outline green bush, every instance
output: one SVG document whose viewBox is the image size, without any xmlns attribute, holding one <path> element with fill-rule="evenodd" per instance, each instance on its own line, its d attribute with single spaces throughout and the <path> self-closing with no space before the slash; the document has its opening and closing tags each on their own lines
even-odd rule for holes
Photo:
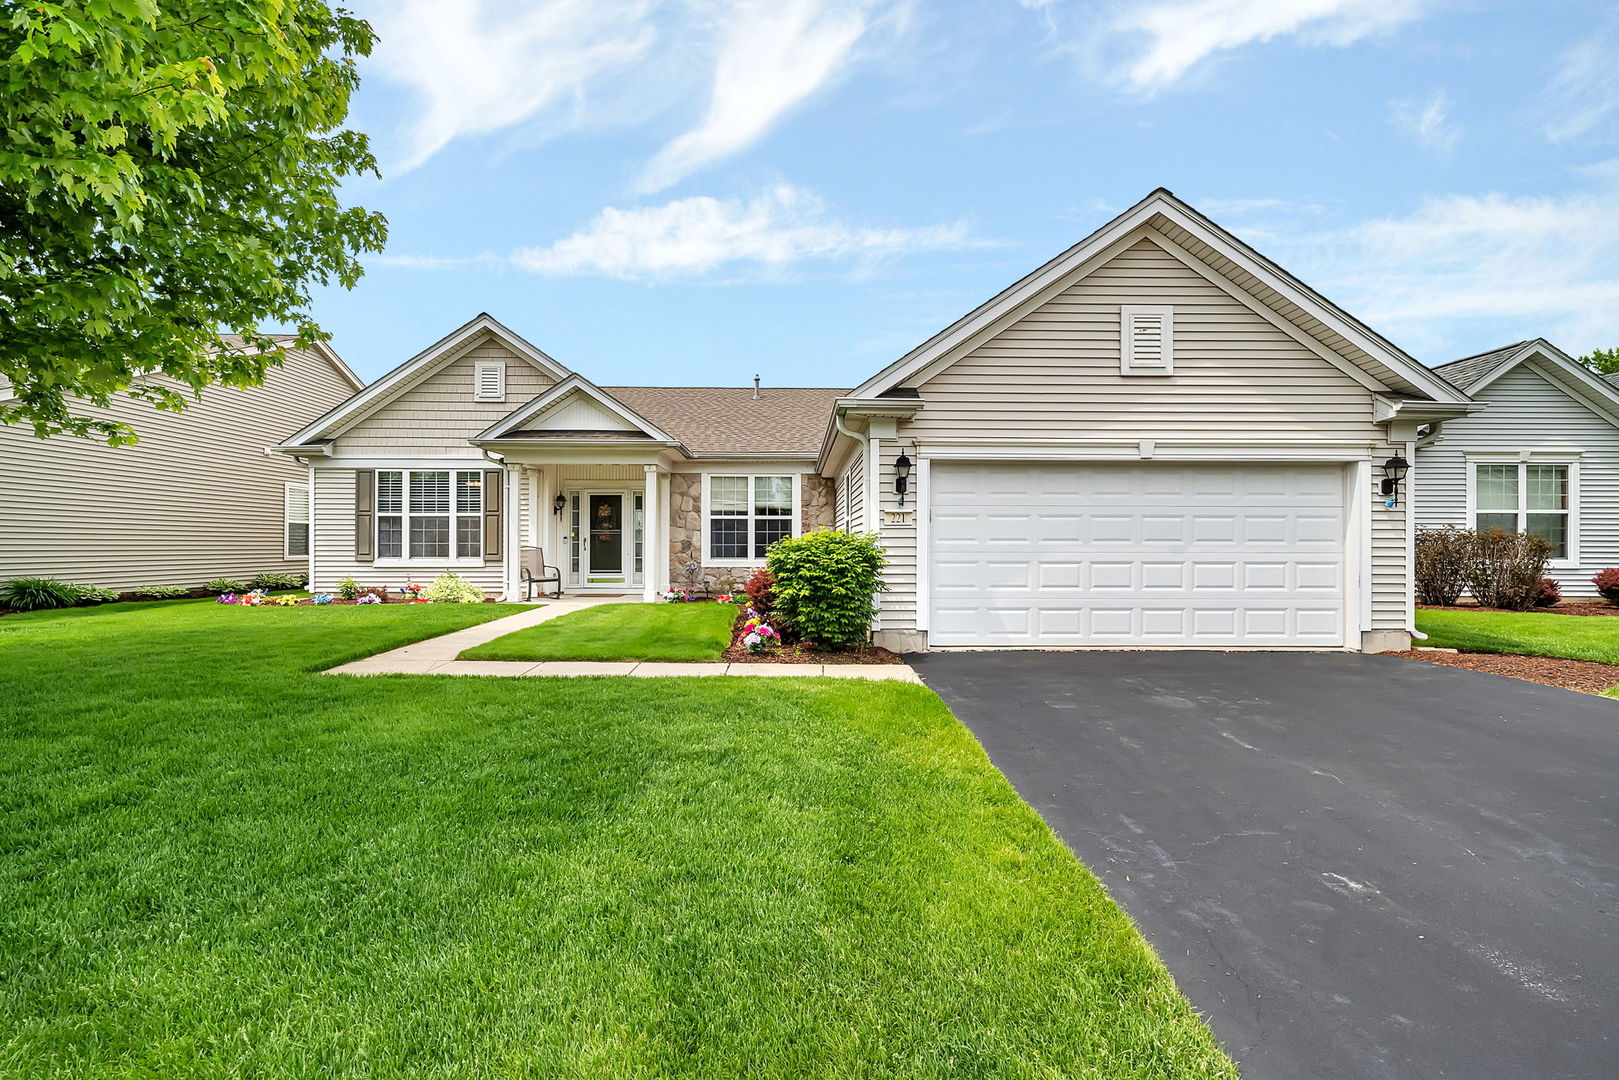
<svg viewBox="0 0 1619 1080">
<path fill-rule="evenodd" d="M 454 572 L 445 572 L 434 579 L 422 593 L 422 597 L 434 603 L 481 603 L 484 598 L 482 592 Z"/>
<path fill-rule="evenodd" d="M 820 648 L 837 649 L 858 648 L 866 643 L 872 618 L 877 613 L 873 597 L 884 588 L 880 574 L 886 561 L 875 535 L 821 529 L 795 538 L 784 538 L 771 546 L 766 562 L 773 578 L 773 611 L 796 635 Z"/>
<path fill-rule="evenodd" d="M 208 591 L 215 593 L 240 593 L 248 591 L 247 585 L 243 582 L 238 580 L 225 578 L 218 578 L 210 581 L 203 588 Z"/>
<path fill-rule="evenodd" d="M 301 588 L 307 579 L 307 575 L 275 572 L 262 572 L 253 577 L 249 583 L 251 588 L 268 590 Z"/>
<path fill-rule="evenodd" d="M 357 581 L 351 577 L 345 577 L 338 582 L 336 590 L 338 597 L 343 600 L 350 601 L 356 600 L 361 595 L 361 589 Z"/>
<path fill-rule="evenodd" d="M 0 583 L 0 607 L 21 611 L 47 610 L 71 607 L 82 602 L 83 587 L 49 578 L 15 578 Z"/>
<path fill-rule="evenodd" d="M 170 585 L 149 585 L 136 588 L 133 592 L 140 597 L 150 599 L 167 599 L 185 596 L 190 590 L 185 587 Z"/>
<path fill-rule="evenodd" d="M 120 595 L 117 590 L 91 585 L 77 585 L 72 587 L 77 589 L 79 594 L 78 602 L 82 604 L 102 603 L 116 601 Z"/>
</svg>

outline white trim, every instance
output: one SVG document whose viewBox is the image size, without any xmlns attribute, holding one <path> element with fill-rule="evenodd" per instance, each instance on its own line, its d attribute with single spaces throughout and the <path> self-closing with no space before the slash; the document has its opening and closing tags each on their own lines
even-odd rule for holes
<svg viewBox="0 0 1619 1080">
<path fill-rule="evenodd" d="M 1152 460 L 1159 461 L 1349 462 L 1369 458 L 1376 443 L 1371 440 L 1296 442 L 1253 440 L 1155 440 Z M 969 439 L 928 439 L 928 454 L 937 460 L 1004 460 L 1141 461 L 1139 439 L 1056 440 L 1044 439 L 1021 440 L 998 437 L 980 441 Z"/>
<path fill-rule="evenodd" d="M 472 399 L 479 401 L 504 402 L 506 397 L 506 366 L 504 361 L 476 361 L 474 367 Z M 494 374 L 494 390 L 486 393 L 484 389 L 485 374 Z"/>
<path fill-rule="evenodd" d="M 994 326 L 1032 298 L 1066 280 L 1093 257 L 1160 215 L 1176 224 L 1402 378 L 1438 401 L 1466 402 L 1468 398 L 1413 359 L 1382 340 L 1347 313 L 1311 293 L 1302 283 L 1252 255 L 1240 242 L 1164 189 L 1158 189 L 1074 246 L 1016 282 L 850 392 L 850 397 L 875 397 L 911 379 L 924 368 L 954 352 L 970 338 Z"/>
<path fill-rule="evenodd" d="M 307 481 L 283 481 L 283 558 L 290 560 L 311 559 L 313 550 L 313 489 Z M 299 523 L 306 525 L 305 540 L 306 551 L 301 555 L 295 554 L 291 551 L 290 538 L 290 526 Z M 303 491 L 305 506 L 305 516 L 301 522 L 291 516 L 292 508 L 292 498 L 295 491 Z"/>
<path fill-rule="evenodd" d="M 468 465 L 421 468 L 391 466 L 373 471 L 372 516 L 372 565 L 386 567 L 444 566 L 457 567 L 486 567 L 489 563 L 484 554 L 484 522 L 488 502 L 483 489 L 485 473 L 498 470 L 505 474 L 505 467 L 485 459 Z M 410 475 L 423 472 L 448 472 L 448 512 L 415 514 L 410 509 Z M 448 517 L 448 554 L 444 556 L 416 556 L 410 554 L 410 522 L 413 517 Z M 401 480 L 399 513 L 383 513 L 380 503 L 380 478 L 383 472 L 399 472 Z M 457 504 L 458 474 L 470 473 L 478 477 L 479 509 L 474 514 L 460 511 Z M 400 556 L 381 556 L 380 523 L 384 516 L 400 519 Z M 476 558 L 459 555 L 459 522 L 467 517 L 478 520 L 479 554 Z M 507 518 L 507 504 L 502 504 L 502 517 Z"/>
<path fill-rule="evenodd" d="M 381 457 L 375 458 L 347 457 L 319 458 L 310 460 L 311 468 L 326 470 L 382 470 L 401 469 L 432 470 L 477 468 L 486 469 L 495 467 L 495 463 L 480 455 L 469 456 L 426 458 Z"/>
<path fill-rule="evenodd" d="M 1404 500 L 1405 520 L 1405 565 L 1404 569 L 1405 617 L 1405 628 L 1414 635 L 1418 633 L 1415 626 L 1416 594 L 1415 579 L 1416 546 L 1415 535 L 1416 531 L 1415 500 L 1416 443 L 1414 439 L 1404 443 L 1403 456 L 1408 464 L 1407 474 L 1403 481 L 1401 496 Z"/>
<path fill-rule="evenodd" d="M 1547 569 L 1580 570 L 1580 451 L 1576 449 L 1564 450 L 1525 450 L 1518 451 L 1463 451 L 1465 482 L 1465 529 L 1477 529 L 1477 466 L 1487 464 L 1518 466 L 1518 507 L 1516 513 L 1520 532 L 1527 527 L 1527 490 L 1525 466 L 1533 464 L 1567 466 L 1568 495 L 1565 556 L 1547 561 Z M 1482 511 L 1488 513 L 1504 513 L 1508 511 Z"/>
<path fill-rule="evenodd" d="M 311 511 L 309 551 L 306 586 L 312 594 L 315 590 L 316 576 L 316 553 L 318 549 L 316 541 L 316 472 L 312 466 L 307 469 L 308 482 L 310 493 L 310 505 Z"/>
<path fill-rule="evenodd" d="M 503 599 L 511 602 L 521 598 L 521 584 L 520 580 L 522 528 L 521 513 L 522 506 L 519 491 L 521 478 L 518 469 L 508 464 L 501 464 L 503 485 L 502 523 L 506 534 L 502 553 L 505 588 Z"/>
<path fill-rule="evenodd" d="M 662 530 L 657 511 L 658 479 L 658 466 L 645 465 L 643 477 L 643 574 L 642 593 L 643 601 L 651 603 L 658 598 L 656 575 L 651 572 L 655 552 L 662 548 Z M 666 551 L 663 556 L 666 562 L 668 557 Z"/>
<path fill-rule="evenodd" d="M 1371 512 L 1372 486 L 1372 463 L 1369 457 L 1346 463 L 1345 572 L 1346 587 L 1345 604 L 1345 643 L 1358 642 L 1360 635 L 1372 629 L 1373 599 L 1372 518 Z"/>
<path fill-rule="evenodd" d="M 653 440 L 679 446 L 677 441 L 582 376 L 570 374 L 491 426 L 470 438 L 473 443 L 497 441 L 512 431 L 521 429 L 525 423 L 570 394 L 577 393 L 589 398 Z M 627 439 L 634 437 L 626 432 Z"/>
<path fill-rule="evenodd" d="M 916 577 L 916 627 L 919 632 L 928 631 L 930 619 L 930 577 L 931 555 L 930 546 L 932 513 L 930 493 L 931 459 L 921 454 L 918 449 L 914 473 L 915 487 L 912 497 L 916 507 L 915 522 L 917 554 Z"/>
<path fill-rule="evenodd" d="M 763 566 L 764 556 L 721 558 L 711 555 L 712 533 L 711 529 L 712 509 L 711 480 L 714 476 L 743 477 L 749 480 L 748 494 L 750 505 L 748 516 L 748 551 L 752 553 L 754 540 L 752 503 L 754 498 L 753 479 L 760 477 L 788 477 L 791 482 L 792 504 L 789 536 L 796 537 L 802 534 L 802 473 L 777 470 L 757 470 L 749 472 L 718 469 L 702 473 L 699 522 L 702 533 L 702 565 L 723 568 L 739 568 Z"/>
<path fill-rule="evenodd" d="M 559 381 L 571 374 L 566 368 L 484 312 L 476 317 L 417 354 L 321 416 L 279 446 L 289 450 L 318 439 L 333 439 L 397 396 L 465 354 L 485 333 L 497 338 L 517 355 Z"/>
</svg>

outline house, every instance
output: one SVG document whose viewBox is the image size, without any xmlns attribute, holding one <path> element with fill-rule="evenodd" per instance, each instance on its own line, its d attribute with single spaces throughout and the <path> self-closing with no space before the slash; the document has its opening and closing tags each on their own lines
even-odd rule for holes
<svg viewBox="0 0 1619 1080">
<path fill-rule="evenodd" d="M 1547 573 L 1560 582 L 1566 595 L 1596 595 L 1589 579 L 1604 568 L 1619 566 L 1619 389 L 1543 339 L 1533 339 L 1442 365 L 1434 369 L 1485 407 L 1481 411 L 1436 423 L 1419 439 L 1413 472 L 1418 527 L 1498 528 L 1538 533 L 1554 545 Z"/>
<path fill-rule="evenodd" d="M 707 580 L 744 579 L 776 538 L 824 526 L 876 532 L 890 560 L 874 638 L 901 651 L 958 646 L 1405 647 L 1411 631 L 1411 499 L 1383 493 L 1383 462 L 1413 455 L 1418 429 L 1473 408 L 1466 395 L 1162 188 L 854 389 L 598 387 L 482 314 L 286 440 L 279 448 L 308 465 L 314 509 L 312 579 L 323 589 L 344 578 L 390 587 L 452 568 L 491 594 L 516 595 L 526 548 L 561 568 L 567 590 L 658 594 L 694 562 Z"/>
<path fill-rule="evenodd" d="M 282 365 L 270 368 L 262 385 L 250 389 L 210 388 L 181 412 L 156 410 L 150 403 L 121 392 L 106 409 L 80 402 L 79 413 L 131 423 L 141 441 L 118 447 L 66 435 L 40 440 L 26 424 L 0 426 L 0 578 L 42 576 L 122 590 L 148 585 L 199 586 L 221 575 L 242 580 L 262 571 L 301 573 L 307 566 L 307 471 L 265 448 L 283 437 L 290 422 L 308 421 L 354 393 L 363 384 L 326 345 L 297 349 L 287 335 L 269 335 L 280 343 Z M 239 339 L 225 338 L 221 347 L 242 348 Z M 170 379 L 175 389 L 189 394 L 189 388 Z"/>
</svg>

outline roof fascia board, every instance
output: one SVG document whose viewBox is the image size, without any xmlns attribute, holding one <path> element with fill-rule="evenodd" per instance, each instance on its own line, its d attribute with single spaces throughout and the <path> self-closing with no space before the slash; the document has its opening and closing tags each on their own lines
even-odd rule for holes
<svg viewBox="0 0 1619 1080">
<path fill-rule="evenodd" d="M 494 440 L 516 429 L 571 393 L 581 393 L 590 398 L 651 438 L 676 445 L 680 442 L 577 373 L 573 373 L 469 440 L 475 442 Z"/>
<path fill-rule="evenodd" d="M 334 438 L 371 415 L 390 401 L 465 354 L 483 333 L 487 332 L 540 369 L 560 380 L 572 373 L 485 313 L 448 334 L 390 371 L 292 436 L 286 444 L 310 442 L 318 436 Z"/>
<path fill-rule="evenodd" d="M 850 392 L 852 398 L 872 398 L 907 381 L 926 382 L 926 378 L 916 378 L 925 369 L 947 365 L 963 345 L 994 331 L 1003 320 L 1026 305 L 1032 307 L 1050 297 L 1043 295 L 1079 268 L 1088 273 L 1093 267 L 1086 264 L 1111 256 L 1113 247 L 1152 215 L 1152 195 L 1067 250 L 1011 285 Z M 927 376 L 938 373 L 929 369 Z"/>
<path fill-rule="evenodd" d="M 1422 389 L 1437 401 L 1465 401 L 1467 397 L 1426 367 L 1388 343 L 1347 313 L 1293 281 L 1283 272 L 1200 214 L 1174 200 L 1166 200 L 1162 213 L 1315 318 Z"/>
<path fill-rule="evenodd" d="M 1358 365 L 1334 352 L 1273 310 L 1217 270 L 1158 230 L 1149 227 L 1144 230 L 1146 237 L 1212 284 L 1315 355 L 1373 393 L 1387 392 L 1389 388 Z"/>
<path fill-rule="evenodd" d="M 1490 373 L 1488 383 L 1493 383 L 1512 369 L 1527 364 L 1537 369 L 1537 373 L 1607 421 L 1619 425 L 1619 389 L 1607 383 L 1584 366 L 1542 338 L 1528 344 L 1499 369 Z M 1487 383 L 1481 383 L 1474 390 L 1482 390 Z"/>
</svg>

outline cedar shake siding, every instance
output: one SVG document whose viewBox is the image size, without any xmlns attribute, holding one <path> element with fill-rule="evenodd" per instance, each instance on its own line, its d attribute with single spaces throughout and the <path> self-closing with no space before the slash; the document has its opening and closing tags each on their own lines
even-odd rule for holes
<svg viewBox="0 0 1619 1080">
<path fill-rule="evenodd" d="M 120 393 L 109 408 L 74 406 L 80 413 L 132 423 L 141 438 L 134 446 L 114 447 L 65 435 L 39 440 L 25 424 L 0 427 L 0 577 L 43 576 L 125 590 L 145 585 L 197 586 L 219 576 L 246 579 L 261 571 L 303 572 L 308 558 L 286 558 L 283 537 L 285 484 L 307 484 L 309 470 L 287 455 L 265 452 L 294 428 L 310 422 L 354 393 L 356 384 L 316 350 L 287 349 L 282 367 L 271 367 L 262 386 L 243 390 L 220 387 L 207 389 L 182 412 L 166 412 Z"/>
</svg>

